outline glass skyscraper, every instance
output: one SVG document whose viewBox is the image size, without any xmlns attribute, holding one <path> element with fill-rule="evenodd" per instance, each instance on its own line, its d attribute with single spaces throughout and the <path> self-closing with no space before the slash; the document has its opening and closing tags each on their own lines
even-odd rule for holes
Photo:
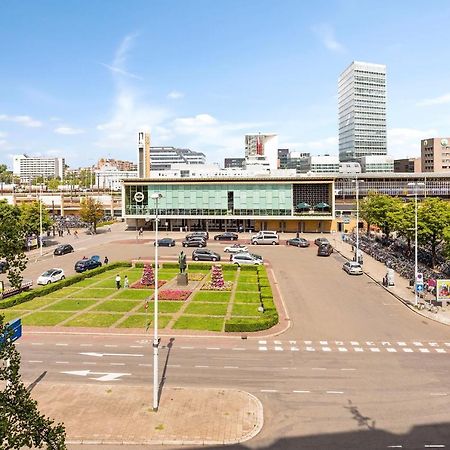
<svg viewBox="0 0 450 450">
<path fill-rule="evenodd" d="M 387 155 L 386 124 L 386 66 L 384 65 L 354 61 L 339 77 L 338 86 L 339 130 L 339 161 L 356 161 L 363 156 L 378 155 Z"/>
</svg>

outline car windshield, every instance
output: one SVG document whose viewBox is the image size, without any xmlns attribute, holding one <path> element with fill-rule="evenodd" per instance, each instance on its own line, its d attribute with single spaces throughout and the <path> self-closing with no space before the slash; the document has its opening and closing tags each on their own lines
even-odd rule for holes
<svg viewBox="0 0 450 450">
<path fill-rule="evenodd" d="M 50 270 L 48 270 L 44 272 L 41 276 L 45 277 L 50 276 L 53 274 L 54 270 L 52 269 Z"/>
</svg>

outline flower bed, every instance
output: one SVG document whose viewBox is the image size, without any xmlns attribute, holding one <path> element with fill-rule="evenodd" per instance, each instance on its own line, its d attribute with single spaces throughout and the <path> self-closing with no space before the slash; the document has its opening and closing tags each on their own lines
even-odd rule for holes
<svg viewBox="0 0 450 450">
<path fill-rule="evenodd" d="M 201 288 L 201 290 L 205 290 L 222 291 L 231 291 L 233 284 L 233 282 L 229 281 L 224 281 L 224 282 L 222 286 L 215 286 L 213 282 L 209 281 L 208 280 Z"/>
<path fill-rule="evenodd" d="M 168 290 L 163 290 L 159 291 L 158 295 L 158 299 L 161 300 L 166 300 L 185 301 L 192 293 L 192 291 L 188 290 L 174 290 L 166 289 Z"/>
<path fill-rule="evenodd" d="M 203 273 L 195 273 L 188 272 L 188 280 L 191 281 L 201 281 L 205 276 L 205 274 Z"/>
<path fill-rule="evenodd" d="M 137 289 L 153 289 L 155 288 L 154 284 L 148 285 L 142 284 L 140 279 L 130 285 L 130 288 Z M 163 285 L 167 282 L 164 280 L 158 280 L 158 287 L 164 286 Z"/>
</svg>

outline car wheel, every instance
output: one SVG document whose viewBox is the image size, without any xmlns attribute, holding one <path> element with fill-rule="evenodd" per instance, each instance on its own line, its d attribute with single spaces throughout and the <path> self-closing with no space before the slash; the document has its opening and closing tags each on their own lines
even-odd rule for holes
<svg viewBox="0 0 450 450">
<path fill-rule="evenodd" d="M 48 285 L 51 284 L 51 280 L 48 280 L 46 284 Z"/>
<path fill-rule="evenodd" d="M 64 280 L 65 278 L 65 276 L 63 275 L 60 280 Z"/>
<path fill-rule="evenodd" d="M 214 256 L 212 259 L 213 262 L 216 262 L 217 260 L 216 256 L 215 258 Z"/>
<path fill-rule="evenodd" d="M 276 245 L 277 244 L 274 240 L 272 243 L 272 245 Z"/>
<path fill-rule="evenodd" d="M 230 251 L 227 249 L 225 249 L 224 252 L 227 253 Z"/>
<path fill-rule="evenodd" d="M 183 244 L 182 243 L 183 247 L 187 247 L 187 244 Z"/>
<path fill-rule="evenodd" d="M 201 248 L 205 246 L 202 244 L 200 244 L 199 247 L 201 247 Z"/>
<path fill-rule="evenodd" d="M 258 244 L 255 240 L 254 242 L 253 240 L 252 245 L 258 245 Z"/>
<path fill-rule="evenodd" d="M 196 256 L 192 259 L 194 259 L 194 261 L 198 261 L 199 260 L 198 256 Z"/>
</svg>

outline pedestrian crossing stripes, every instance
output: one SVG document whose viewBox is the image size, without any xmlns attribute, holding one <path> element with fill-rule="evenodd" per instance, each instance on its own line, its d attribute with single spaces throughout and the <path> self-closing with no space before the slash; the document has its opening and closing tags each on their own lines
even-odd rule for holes
<svg viewBox="0 0 450 450">
<path fill-rule="evenodd" d="M 307 340 L 297 341 L 293 340 L 285 341 L 275 340 L 277 341 L 259 340 L 258 345 L 258 351 L 269 351 L 282 352 L 286 351 L 297 352 L 328 352 L 351 353 L 358 353 L 367 352 L 375 354 L 380 353 L 401 353 L 446 354 L 450 354 L 450 342 L 438 342 L 434 341 L 430 342 L 416 341 L 406 342 L 408 341 L 330 341 L 315 341 Z"/>
</svg>

